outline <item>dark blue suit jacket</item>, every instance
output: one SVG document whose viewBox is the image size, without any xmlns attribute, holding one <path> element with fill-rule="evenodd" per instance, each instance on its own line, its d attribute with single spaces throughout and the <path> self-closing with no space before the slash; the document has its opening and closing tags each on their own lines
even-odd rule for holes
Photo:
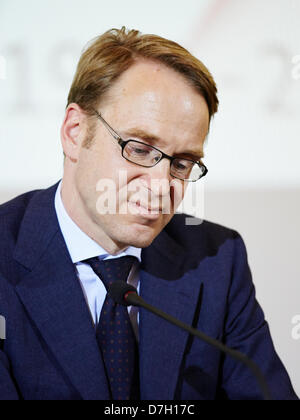
<svg viewBox="0 0 300 420">
<path fill-rule="evenodd" d="M 30 192 L 0 206 L 0 314 L 6 317 L 7 338 L 0 343 L 0 399 L 71 399 L 109 399 L 107 383 L 103 364 L 96 340 L 94 326 L 79 282 L 58 224 L 54 206 L 55 186 L 47 190 Z M 256 300 L 243 241 L 236 232 L 208 222 L 195 226 L 185 226 L 185 215 L 175 215 L 170 223 L 148 248 L 143 249 L 140 276 L 142 297 L 152 304 L 234 348 L 244 352 L 258 364 L 265 375 L 274 399 L 297 399 L 288 376 L 274 349 L 267 324 L 262 311 Z M 247 368 L 201 341 L 141 309 L 139 329 L 141 400 L 176 399 L 261 399 L 261 394 L 255 379 Z"/>
</svg>

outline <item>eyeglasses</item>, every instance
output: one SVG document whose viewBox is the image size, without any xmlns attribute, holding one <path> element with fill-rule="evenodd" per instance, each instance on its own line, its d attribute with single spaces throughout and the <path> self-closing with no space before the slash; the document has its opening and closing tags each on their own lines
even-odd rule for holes
<svg viewBox="0 0 300 420">
<path fill-rule="evenodd" d="M 155 147 L 139 141 L 130 139 L 125 141 L 121 138 L 103 118 L 95 109 L 94 111 L 96 116 L 105 126 L 114 139 L 117 140 L 122 149 L 122 156 L 128 161 L 143 167 L 153 167 L 159 163 L 164 158 L 170 160 L 170 173 L 172 177 L 189 182 L 196 182 L 207 174 L 208 170 L 205 165 L 198 161 L 188 159 L 173 157 L 166 154 Z"/>
</svg>

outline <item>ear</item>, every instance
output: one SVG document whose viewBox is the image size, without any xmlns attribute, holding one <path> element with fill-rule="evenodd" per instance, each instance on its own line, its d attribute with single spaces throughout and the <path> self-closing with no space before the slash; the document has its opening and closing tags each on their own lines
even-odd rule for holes
<svg viewBox="0 0 300 420">
<path fill-rule="evenodd" d="M 73 162 L 77 161 L 82 142 L 85 136 L 86 128 L 86 117 L 84 113 L 80 107 L 76 104 L 72 103 L 67 107 L 63 123 L 61 129 L 61 140 L 63 149 L 65 156 Z"/>
</svg>

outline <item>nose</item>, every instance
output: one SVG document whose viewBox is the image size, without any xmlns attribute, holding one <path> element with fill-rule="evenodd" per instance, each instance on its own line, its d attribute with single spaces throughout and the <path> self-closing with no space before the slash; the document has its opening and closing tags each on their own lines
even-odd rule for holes
<svg viewBox="0 0 300 420">
<path fill-rule="evenodd" d="M 166 159 L 162 159 L 159 163 L 154 166 L 147 169 L 148 188 L 156 195 L 159 196 L 164 195 L 168 195 L 170 187 L 169 185 L 171 176 L 170 175 L 170 162 Z M 163 185 L 163 190 L 160 189 Z"/>
<path fill-rule="evenodd" d="M 170 161 L 167 159 L 163 158 L 160 162 L 155 165 L 155 166 L 148 168 L 149 172 L 150 175 L 152 179 L 165 179 L 170 180 Z"/>
<path fill-rule="evenodd" d="M 140 178 L 140 181 L 148 191 L 148 200 L 152 203 L 153 207 L 158 207 L 156 206 L 164 207 L 169 204 L 170 198 L 170 162 L 166 159 L 162 159 L 158 164 L 153 167 L 148 168 L 144 168 L 143 174 Z"/>
</svg>

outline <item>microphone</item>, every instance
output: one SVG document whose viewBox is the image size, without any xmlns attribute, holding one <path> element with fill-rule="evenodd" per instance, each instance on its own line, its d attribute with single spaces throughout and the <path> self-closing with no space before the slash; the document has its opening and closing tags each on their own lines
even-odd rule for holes
<svg viewBox="0 0 300 420">
<path fill-rule="evenodd" d="M 264 400 L 272 400 L 268 385 L 259 367 L 246 355 L 223 344 L 222 342 L 208 336 L 202 332 L 196 329 L 168 314 L 144 301 L 138 294 L 136 288 L 123 281 L 115 281 L 110 287 L 108 291 L 109 295 L 115 302 L 124 306 L 134 306 L 141 307 L 149 311 L 171 323 L 195 336 L 200 339 L 232 357 L 247 366 L 251 370 L 257 381 L 260 387 Z"/>
</svg>

